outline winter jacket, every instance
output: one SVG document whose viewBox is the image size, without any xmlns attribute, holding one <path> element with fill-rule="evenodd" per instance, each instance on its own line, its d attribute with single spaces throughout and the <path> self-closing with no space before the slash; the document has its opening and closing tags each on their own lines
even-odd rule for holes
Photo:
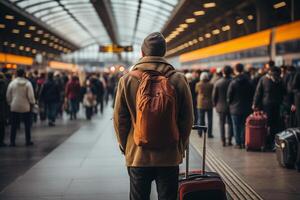
<svg viewBox="0 0 300 200">
<path fill-rule="evenodd" d="M 53 79 L 50 79 L 45 82 L 41 89 L 40 98 L 40 100 L 46 103 L 58 103 L 60 100 L 60 92 L 59 87 L 55 82 Z"/>
<path fill-rule="evenodd" d="M 246 115 L 250 114 L 251 110 L 252 101 L 253 95 L 253 88 L 248 77 L 242 74 L 237 76 L 233 79 L 229 85 L 227 92 L 227 102 L 229 105 L 229 109 L 231 114 L 234 115 Z"/>
<path fill-rule="evenodd" d="M 6 120 L 7 114 L 7 108 L 8 106 L 6 101 L 6 97 L 7 85 L 4 75 L 3 74 L 1 78 L 0 76 L 0 122 L 4 122 Z M 1 73 L 0 75 L 1 77 Z"/>
<path fill-rule="evenodd" d="M 196 86 L 195 90 L 197 94 L 197 108 L 200 109 L 210 109 L 213 107 L 212 98 L 213 84 L 208 81 L 207 82 L 201 81 L 197 83 Z"/>
<path fill-rule="evenodd" d="M 65 93 L 66 97 L 70 100 L 78 99 L 79 98 L 80 90 L 80 85 L 78 81 L 74 80 L 71 80 L 67 83 L 66 88 L 66 89 Z"/>
<path fill-rule="evenodd" d="M 269 73 L 260 79 L 260 80 L 257 86 L 254 97 L 253 104 L 256 107 L 262 109 L 266 106 L 271 106 L 273 107 L 280 106 L 283 100 L 283 98 L 285 94 L 285 89 L 282 80 L 279 78 L 275 79 L 270 77 Z"/>
<path fill-rule="evenodd" d="M 170 82 L 174 87 L 176 91 L 176 113 L 177 123 L 180 135 L 180 139 L 178 145 L 158 150 L 149 149 L 137 146 L 133 139 L 134 123 L 136 120 L 136 94 L 139 84 L 138 80 L 130 74 L 127 74 L 120 78 L 116 95 L 116 99 L 114 109 L 114 126 L 119 144 L 125 151 L 126 162 L 127 166 L 143 167 L 152 166 L 178 166 L 182 161 L 188 137 L 190 133 L 193 122 L 193 113 L 191 92 L 190 91 L 189 86 L 183 74 L 177 72 L 169 78 Z M 145 70 L 153 70 L 165 73 L 174 69 L 166 60 L 161 57 L 151 56 L 146 56 L 139 61 L 134 68 L 142 71 Z"/>
<path fill-rule="evenodd" d="M 220 79 L 215 83 L 212 96 L 214 106 L 216 107 L 216 111 L 219 113 L 225 113 L 229 112 L 229 106 L 227 100 L 227 93 L 229 85 L 232 79 L 231 77 L 224 77 Z"/>
<path fill-rule="evenodd" d="M 30 111 L 31 104 L 35 104 L 35 99 L 32 85 L 28 80 L 24 78 L 18 77 L 9 84 L 6 95 L 8 104 L 10 105 L 10 108 L 11 112 L 25 113 Z"/>
</svg>

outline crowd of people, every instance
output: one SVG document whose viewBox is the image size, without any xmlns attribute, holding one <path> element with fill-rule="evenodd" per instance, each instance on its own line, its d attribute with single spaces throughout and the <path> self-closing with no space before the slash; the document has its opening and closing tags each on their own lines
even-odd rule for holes
<svg viewBox="0 0 300 200">
<path fill-rule="evenodd" d="M 294 66 L 288 66 L 276 67 L 274 62 L 270 61 L 265 67 L 257 69 L 250 67 L 245 68 L 243 64 L 236 64 L 234 67 L 226 66 L 221 69 L 217 69 L 216 72 L 206 71 L 185 71 L 185 75 L 188 80 L 192 94 L 194 107 L 194 117 L 196 122 L 205 125 L 205 116 L 207 116 L 208 134 L 209 138 L 213 137 L 212 131 L 213 117 L 213 108 L 215 108 L 218 115 L 221 138 L 223 146 L 231 146 L 233 136 L 235 139 L 235 148 L 245 148 L 245 128 L 246 118 L 254 111 L 264 111 L 268 118 L 269 134 L 267 138 L 267 149 L 274 150 L 274 139 L 275 135 L 286 128 L 300 126 L 300 73 Z M 226 132 L 226 124 L 228 124 Z"/>
<path fill-rule="evenodd" d="M 16 136 L 17 132 L 20 128 L 20 122 L 24 122 L 26 141 L 26 146 L 32 146 L 31 133 L 32 124 L 38 121 L 48 121 L 48 126 L 53 128 L 57 119 L 62 117 L 64 112 L 68 114 L 70 120 L 76 120 L 80 107 L 81 102 L 85 110 L 86 117 L 89 121 L 94 114 L 100 113 L 103 114 L 104 105 L 108 103 L 110 99 L 113 99 L 118 73 L 96 73 L 88 74 L 81 82 L 79 76 L 74 73 L 68 73 L 56 71 L 40 72 L 37 70 L 27 71 L 23 68 L 19 68 L 13 72 L 3 69 L 0 74 L 0 147 L 8 146 L 5 142 L 6 129 L 10 126 L 10 142 L 9 146 L 16 147 Z"/>
</svg>

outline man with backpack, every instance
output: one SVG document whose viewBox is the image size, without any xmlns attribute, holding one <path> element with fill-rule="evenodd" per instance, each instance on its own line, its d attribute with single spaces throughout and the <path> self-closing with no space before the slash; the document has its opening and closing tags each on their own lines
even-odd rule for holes
<svg viewBox="0 0 300 200">
<path fill-rule="evenodd" d="M 177 73 L 171 65 L 163 58 L 166 50 L 166 43 L 164 38 L 161 33 L 155 32 L 145 38 L 142 47 L 142 57 L 134 67 L 132 71 L 122 77 L 119 81 L 114 109 L 114 126 L 121 151 L 125 154 L 126 162 L 130 179 L 130 200 L 146 200 L 150 198 L 151 184 L 154 179 L 156 182 L 158 195 L 160 200 L 176 200 L 177 198 L 179 165 L 183 159 L 184 151 L 188 143 L 188 139 L 193 122 L 193 113 L 191 93 L 187 82 L 183 74 Z"/>
</svg>

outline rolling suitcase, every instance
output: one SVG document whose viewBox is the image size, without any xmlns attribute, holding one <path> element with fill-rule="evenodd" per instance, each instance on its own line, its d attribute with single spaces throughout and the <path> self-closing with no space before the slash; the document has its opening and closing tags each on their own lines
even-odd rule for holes
<svg viewBox="0 0 300 200">
<path fill-rule="evenodd" d="M 201 130 L 204 132 L 203 141 L 203 157 L 202 170 L 195 171 L 189 172 L 189 143 L 186 152 L 186 169 L 185 173 L 181 173 L 179 177 L 179 200 L 227 200 L 225 184 L 219 174 L 214 172 L 206 172 L 205 169 L 206 144 L 207 127 L 204 126 L 194 125 L 192 129 Z"/>
<path fill-rule="evenodd" d="M 281 166 L 288 168 L 292 168 L 296 167 L 299 168 L 299 163 L 296 162 L 298 161 L 299 162 L 299 152 L 300 132 L 300 128 L 291 128 L 279 133 L 275 136 L 276 154 L 278 162 Z"/>
<path fill-rule="evenodd" d="M 251 149 L 252 150 L 259 150 L 263 151 L 265 150 L 265 146 L 267 134 L 268 133 L 267 116 L 264 112 L 259 112 L 255 111 L 254 113 L 248 116 L 246 120 L 245 141 L 245 147 L 247 151 Z"/>
</svg>

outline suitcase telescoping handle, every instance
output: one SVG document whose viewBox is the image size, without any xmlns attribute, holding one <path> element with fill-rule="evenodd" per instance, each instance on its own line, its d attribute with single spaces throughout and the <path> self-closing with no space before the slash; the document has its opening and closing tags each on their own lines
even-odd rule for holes
<svg viewBox="0 0 300 200">
<path fill-rule="evenodd" d="M 206 152 L 206 142 L 207 128 L 206 126 L 198 125 L 193 125 L 192 128 L 194 130 L 203 131 L 203 151 L 202 155 L 203 159 L 202 166 L 202 173 L 205 174 L 205 168 Z M 186 165 L 185 178 L 188 178 L 189 174 L 189 154 L 190 152 L 189 147 L 190 143 L 189 145 L 189 138 L 188 141 L 186 152 Z"/>
</svg>

